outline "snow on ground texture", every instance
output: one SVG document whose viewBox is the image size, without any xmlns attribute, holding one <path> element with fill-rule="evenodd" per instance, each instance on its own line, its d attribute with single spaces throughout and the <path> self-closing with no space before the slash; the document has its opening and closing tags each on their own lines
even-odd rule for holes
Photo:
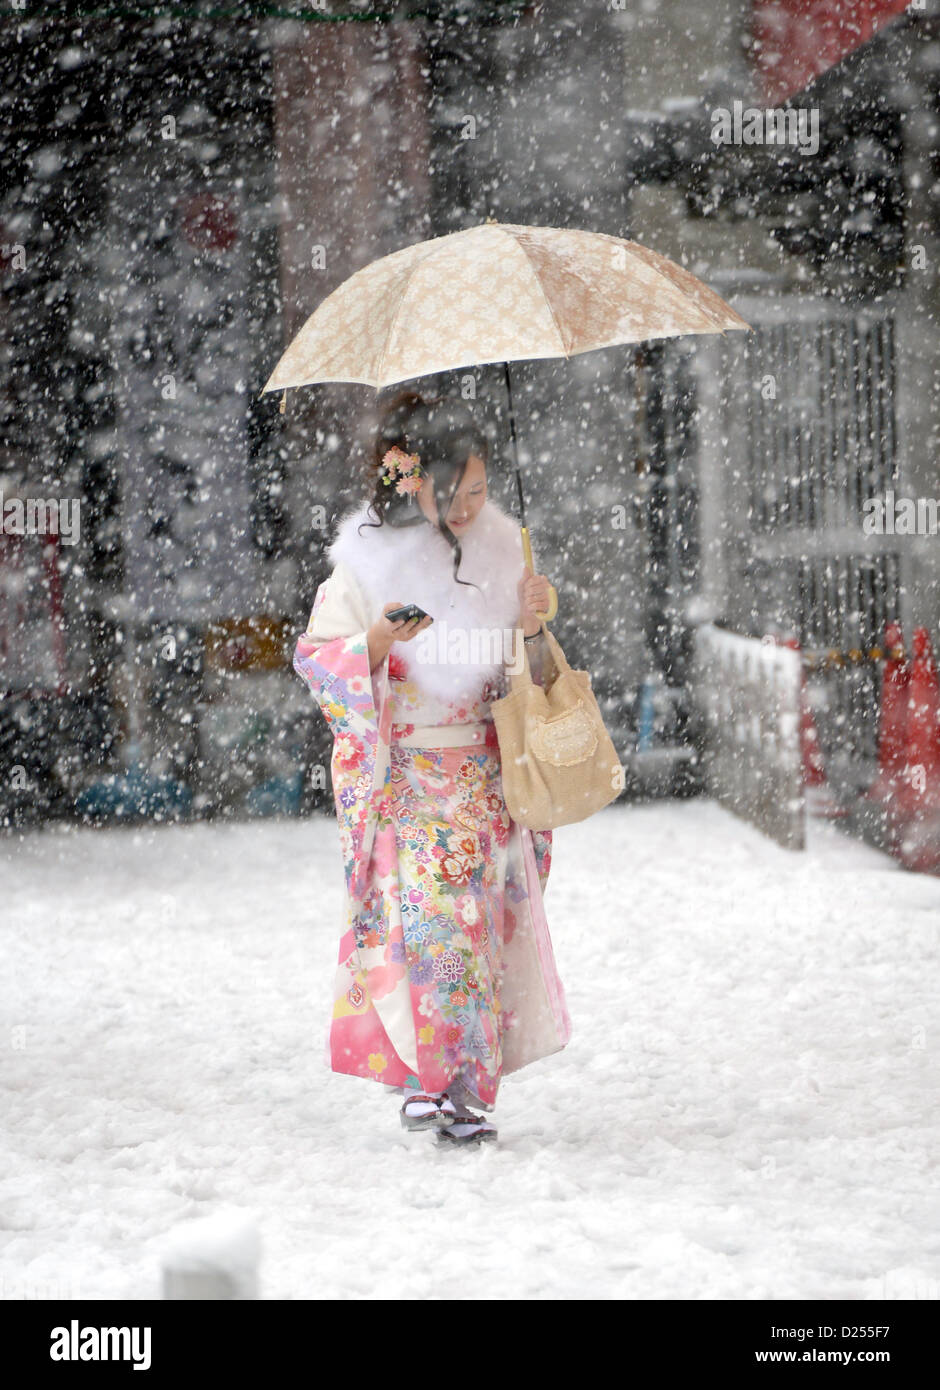
<svg viewBox="0 0 940 1390">
<path fill-rule="evenodd" d="M 342 910 L 340 844 L 334 819 L 96 830 L 59 827 L 0 841 L 4 946 L 3 1178 L 0 1184 L 0 1290 L 5 1298 L 159 1298 L 161 1247 L 180 1222 L 203 1216 L 255 1216 L 261 1241 L 262 1298 L 919 1298 L 940 1296 L 936 1006 L 940 880 L 906 873 L 883 855 L 816 824 L 806 854 L 783 851 L 709 800 L 611 807 L 582 825 L 559 829 L 545 904 L 574 1027 L 568 1048 L 504 1079 L 495 1115 L 500 1137 L 493 1146 L 438 1150 L 433 1135 L 400 1129 L 397 1096 L 374 1082 L 332 1074 L 322 1058 Z"/>
</svg>

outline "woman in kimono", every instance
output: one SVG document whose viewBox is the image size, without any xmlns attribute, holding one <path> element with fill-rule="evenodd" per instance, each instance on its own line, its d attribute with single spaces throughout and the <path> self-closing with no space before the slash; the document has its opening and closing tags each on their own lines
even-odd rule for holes
<svg viewBox="0 0 940 1390">
<path fill-rule="evenodd" d="M 378 429 L 369 481 L 370 498 L 342 516 L 329 553 L 334 569 L 317 591 L 308 627 L 296 644 L 293 666 L 308 684 L 333 732 L 332 784 L 346 879 L 346 918 L 333 994 L 326 1060 L 332 1070 L 380 1082 L 405 1099 L 399 1110 L 405 1129 L 433 1129 L 440 1141 L 473 1142 L 497 1137 L 494 1124 L 468 1107 L 493 1111 L 501 1076 L 562 1049 L 570 1038 L 570 1023 L 541 900 L 550 868 L 552 835 L 519 827 L 507 814 L 491 702 L 509 692 L 509 671 L 519 670 L 526 652 L 533 680 L 552 682 L 555 672 L 536 613 L 548 607 L 548 581 L 525 567 L 518 524 L 487 497 L 487 440 L 465 405 L 446 398 L 430 401 L 406 390 L 386 407 Z M 386 614 L 411 603 L 423 610 L 424 618 L 391 620 Z"/>
</svg>

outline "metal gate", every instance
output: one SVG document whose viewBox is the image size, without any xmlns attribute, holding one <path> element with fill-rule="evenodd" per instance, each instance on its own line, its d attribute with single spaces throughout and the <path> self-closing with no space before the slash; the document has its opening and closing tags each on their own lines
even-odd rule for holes
<svg viewBox="0 0 940 1390">
<path fill-rule="evenodd" d="M 758 638 L 768 632 L 798 636 L 806 661 L 809 694 L 831 776 L 848 790 L 868 779 L 876 752 L 881 668 L 871 654 L 883 643 L 885 623 L 903 617 L 901 555 L 892 536 L 865 536 L 862 527 L 865 500 L 882 496 L 899 482 L 895 405 L 895 328 L 891 314 L 844 310 L 820 300 L 734 301 L 756 331 L 726 339 L 696 355 L 703 410 L 701 467 L 710 529 L 700 537 L 703 553 L 714 544 L 722 551 L 720 591 L 725 621 L 737 632 Z"/>
</svg>

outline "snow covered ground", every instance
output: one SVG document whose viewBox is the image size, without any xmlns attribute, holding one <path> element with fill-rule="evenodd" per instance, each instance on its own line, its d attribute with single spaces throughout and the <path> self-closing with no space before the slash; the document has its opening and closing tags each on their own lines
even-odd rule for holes
<svg viewBox="0 0 940 1390">
<path fill-rule="evenodd" d="M 3 1298 L 159 1298 L 161 1244 L 183 1221 L 214 1213 L 249 1212 L 258 1219 L 262 1298 L 524 1298 L 875 1299 L 940 1297 L 940 1237 L 937 996 L 940 880 L 907 874 L 889 859 L 818 824 L 805 854 L 782 850 L 708 800 L 611 807 L 583 825 L 559 829 L 545 904 L 575 1032 L 567 1049 L 505 1079 L 495 1113 L 500 1139 L 490 1147 L 439 1151 L 432 1135 L 400 1130 L 397 1097 L 378 1084 L 329 1073 L 322 1058 L 341 910 L 342 869 L 333 819 L 99 831 L 60 827 L 1 843 L 4 1034 L 0 1286 Z"/>
</svg>

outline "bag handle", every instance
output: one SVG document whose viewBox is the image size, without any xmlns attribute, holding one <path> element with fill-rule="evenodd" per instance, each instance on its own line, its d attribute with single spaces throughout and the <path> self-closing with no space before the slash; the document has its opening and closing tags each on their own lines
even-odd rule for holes
<svg viewBox="0 0 940 1390">
<path fill-rule="evenodd" d="M 546 639 L 559 676 L 572 671 L 560 645 L 557 640 L 547 627 L 545 620 L 540 620 L 539 626 Z M 530 668 L 528 651 L 523 643 L 524 661 L 524 670 L 510 676 L 513 686 L 533 683 Z"/>
</svg>

